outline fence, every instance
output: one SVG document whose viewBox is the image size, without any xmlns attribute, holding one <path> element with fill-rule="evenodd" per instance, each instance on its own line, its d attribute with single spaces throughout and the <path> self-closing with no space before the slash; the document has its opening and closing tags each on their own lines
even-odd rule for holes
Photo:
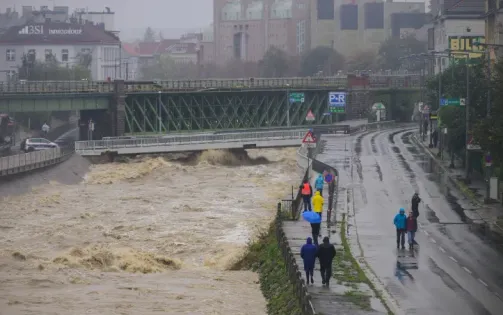
<svg viewBox="0 0 503 315">
<path fill-rule="evenodd" d="M 312 304 L 311 297 L 309 293 L 305 282 L 300 271 L 300 269 L 296 262 L 295 256 L 292 252 L 285 234 L 282 223 L 284 218 L 284 213 L 282 210 L 282 203 L 278 203 L 275 224 L 275 229 L 277 241 L 283 257 L 290 280 L 293 285 L 295 292 L 295 294 L 299 301 L 302 309 L 302 313 L 306 315 L 315 315 L 316 313 Z"/>
<path fill-rule="evenodd" d="M 0 177 L 21 173 L 47 166 L 59 163 L 63 161 L 73 154 L 73 149 L 64 150 L 60 148 L 55 148 L 44 150 L 31 152 L 27 153 L 8 156 L 0 158 Z"/>
</svg>

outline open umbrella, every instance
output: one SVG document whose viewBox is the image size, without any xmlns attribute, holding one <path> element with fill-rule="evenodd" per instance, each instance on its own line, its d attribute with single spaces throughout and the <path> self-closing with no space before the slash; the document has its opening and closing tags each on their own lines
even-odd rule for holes
<svg viewBox="0 0 503 315">
<path fill-rule="evenodd" d="M 321 218 L 320 214 L 317 213 L 312 211 L 306 211 L 302 213 L 303 218 L 310 223 L 321 223 Z"/>
</svg>

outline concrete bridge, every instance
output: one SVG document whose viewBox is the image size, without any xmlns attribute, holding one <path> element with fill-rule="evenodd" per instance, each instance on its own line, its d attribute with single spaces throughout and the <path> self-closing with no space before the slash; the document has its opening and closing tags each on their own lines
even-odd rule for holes
<svg viewBox="0 0 503 315">
<path fill-rule="evenodd" d="M 374 100 L 382 101 L 381 96 L 387 97 L 385 103 L 396 103 L 401 95 L 417 94 L 421 85 L 421 77 L 415 73 L 411 75 L 394 75 L 350 76 L 294 78 L 267 78 L 216 80 L 189 80 L 145 82 L 114 81 L 110 82 L 75 81 L 69 82 L 59 81 L 0 83 L 0 111 L 12 113 L 19 112 L 73 110 L 80 111 L 80 139 L 100 139 L 106 136 L 121 136 L 125 134 L 165 133 L 197 131 L 303 126 L 314 124 L 328 125 L 341 120 L 363 117 Z M 333 114 L 328 112 L 328 92 L 339 92 L 344 90 L 348 93 L 345 113 Z M 290 102 L 290 93 L 303 93 L 303 102 Z M 311 110 L 315 116 L 314 122 L 305 121 L 306 115 Z M 94 122 L 95 130 L 91 133 L 87 132 L 89 119 Z"/>
</svg>

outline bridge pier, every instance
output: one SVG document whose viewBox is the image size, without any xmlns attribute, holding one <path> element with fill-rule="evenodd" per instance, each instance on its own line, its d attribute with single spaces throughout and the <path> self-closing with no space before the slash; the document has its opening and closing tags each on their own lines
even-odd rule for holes
<svg viewBox="0 0 503 315">
<path fill-rule="evenodd" d="M 124 80 L 114 80 L 114 95 L 111 101 L 110 106 L 111 116 L 112 136 L 123 136 L 125 132 L 126 105 L 126 96 L 125 89 Z"/>
</svg>

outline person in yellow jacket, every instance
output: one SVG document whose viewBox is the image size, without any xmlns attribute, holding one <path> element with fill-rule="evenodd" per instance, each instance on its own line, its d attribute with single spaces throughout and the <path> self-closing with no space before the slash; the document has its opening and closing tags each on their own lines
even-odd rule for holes
<svg viewBox="0 0 503 315">
<path fill-rule="evenodd" d="M 312 199 L 313 209 L 313 211 L 317 213 L 321 216 L 322 214 L 324 199 L 321 195 L 319 191 L 317 191 Z"/>
</svg>

